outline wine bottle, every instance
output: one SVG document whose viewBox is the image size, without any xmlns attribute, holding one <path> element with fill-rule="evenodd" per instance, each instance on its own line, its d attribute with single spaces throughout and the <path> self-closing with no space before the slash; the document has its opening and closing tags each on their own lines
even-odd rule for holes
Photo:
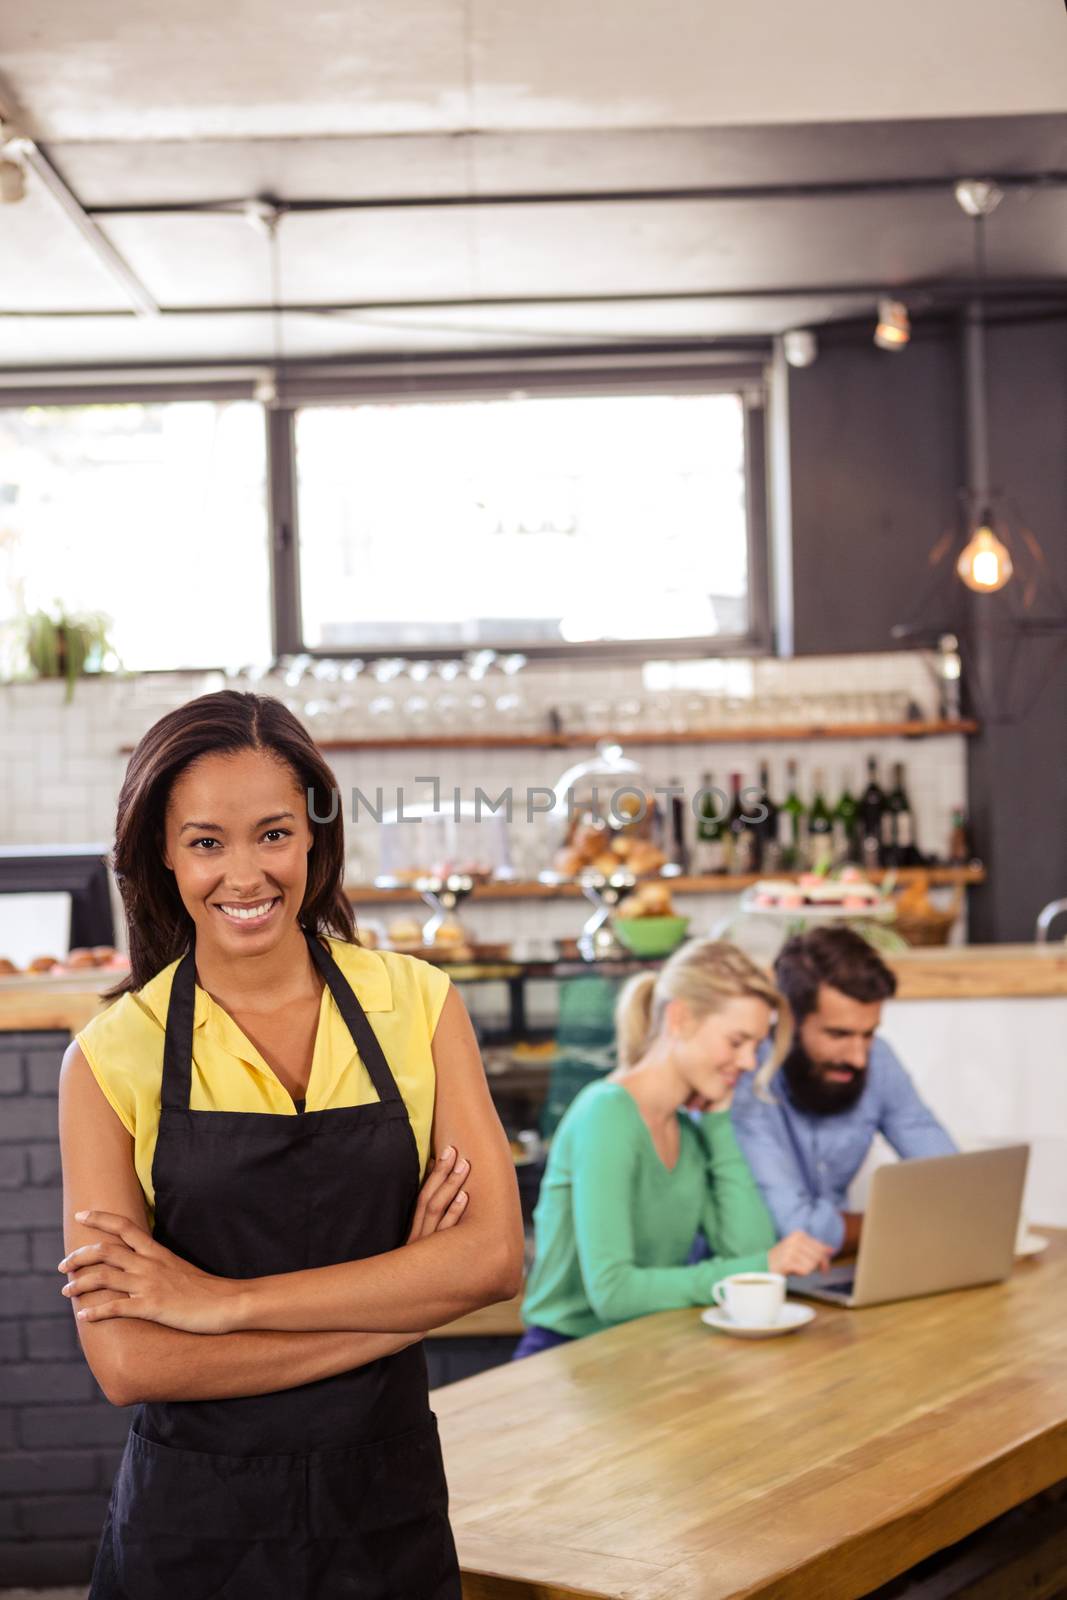
<svg viewBox="0 0 1067 1600">
<path fill-rule="evenodd" d="M 845 772 L 841 794 L 833 813 L 834 859 L 836 865 L 856 863 L 860 857 L 859 828 L 859 804 L 850 789 L 850 774 Z"/>
<path fill-rule="evenodd" d="M 777 813 L 777 834 L 780 864 L 784 870 L 800 870 L 806 865 L 806 810 L 799 796 L 797 786 L 797 764 L 795 759 L 787 760 L 787 795 Z"/>
<path fill-rule="evenodd" d="M 882 827 L 885 810 L 885 795 L 877 780 L 877 759 L 873 756 L 868 758 L 868 783 L 860 803 L 860 828 L 862 865 L 868 869 L 875 869 L 882 864 Z"/>
<path fill-rule="evenodd" d="M 948 852 L 949 864 L 956 866 L 968 866 L 974 857 L 974 852 L 963 808 L 957 807 L 951 812 L 951 827 Z"/>
<path fill-rule="evenodd" d="M 679 866 L 683 874 L 687 874 L 689 869 L 689 852 L 686 834 L 686 810 L 682 784 L 679 778 L 673 776 L 670 780 L 670 792 L 666 806 L 667 826 L 666 830 L 668 841 L 665 850 L 671 860 Z"/>
<path fill-rule="evenodd" d="M 757 846 L 756 824 L 750 820 L 748 807 L 741 797 L 742 774 L 733 772 L 730 776 L 732 802 L 727 820 L 729 843 L 729 854 L 727 871 L 735 875 L 751 874 L 756 870 Z"/>
<path fill-rule="evenodd" d="M 719 803 L 721 797 L 714 790 L 714 781 L 712 772 L 706 772 L 703 778 L 701 802 L 696 831 L 696 851 L 698 872 L 705 875 L 723 874 L 727 867 L 727 831 L 725 819 Z"/>
<path fill-rule="evenodd" d="M 759 796 L 754 810 L 762 809 L 766 814 L 755 826 L 757 841 L 757 858 L 754 870 L 761 871 L 774 870 L 778 862 L 777 839 L 777 828 L 778 808 L 771 798 L 769 790 L 769 766 L 765 759 L 759 766 Z"/>
<path fill-rule="evenodd" d="M 818 768 L 814 773 L 814 789 L 808 819 L 809 848 L 810 866 L 814 872 L 827 872 L 832 864 L 833 850 L 833 819 L 823 794 L 823 773 Z"/>
<path fill-rule="evenodd" d="M 897 762 L 893 768 L 894 784 L 886 799 L 882 822 L 883 866 L 899 868 L 914 864 L 917 857 L 912 812 L 905 788 L 903 763 Z"/>
</svg>

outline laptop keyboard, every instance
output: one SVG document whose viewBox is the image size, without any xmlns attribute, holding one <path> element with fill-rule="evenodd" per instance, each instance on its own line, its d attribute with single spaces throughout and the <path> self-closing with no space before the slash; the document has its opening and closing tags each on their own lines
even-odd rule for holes
<svg viewBox="0 0 1067 1600">
<path fill-rule="evenodd" d="M 806 1288 L 832 1289 L 845 1295 L 851 1295 L 854 1291 L 854 1272 L 852 1268 L 838 1268 L 826 1272 L 788 1278 L 789 1287 L 801 1291 Z"/>
</svg>

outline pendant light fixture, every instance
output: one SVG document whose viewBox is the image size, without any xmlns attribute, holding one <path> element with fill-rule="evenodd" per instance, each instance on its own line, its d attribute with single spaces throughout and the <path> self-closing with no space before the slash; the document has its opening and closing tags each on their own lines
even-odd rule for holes
<svg viewBox="0 0 1067 1600">
<path fill-rule="evenodd" d="M 1029 713 L 1067 648 L 1067 600 L 1035 534 L 1027 527 L 1014 496 L 991 482 L 986 359 L 986 223 L 1003 199 L 1002 189 L 990 181 L 966 179 L 955 185 L 955 200 L 974 226 L 974 283 L 963 309 L 961 346 L 966 480 L 959 495 L 960 519 L 935 542 L 928 559 L 928 583 L 909 621 L 892 628 L 893 638 L 932 646 L 949 634 L 957 639 L 968 708 L 986 723 L 1018 723 Z"/>
<path fill-rule="evenodd" d="M 250 225 L 266 239 L 268 253 L 273 361 L 256 379 L 253 390 L 253 398 L 271 410 L 278 406 L 283 360 L 279 243 L 278 232 L 284 209 L 277 201 L 263 196 L 244 202 L 243 214 Z"/>
<path fill-rule="evenodd" d="M 1000 590 L 1012 577 L 1014 566 L 1006 546 L 998 539 L 991 526 L 991 515 L 987 513 L 957 560 L 956 569 L 961 580 L 975 593 L 991 593 Z"/>
<path fill-rule="evenodd" d="M 874 335 L 874 342 L 879 348 L 890 351 L 899 351 L 907 345 L 911 337 L 910 318 L 907 307 L 903 302 L 890 298 L 882 298 L 878 304 L 878 319 Z"/>
<path fill-rule="evenodd" d="M 956 562 L 956 573 L 963 583 L 976 594 L 990 594 L 1001 590 L 1013 577 L 1014 565 L 1011 554 L 994 527 L 993 497 L 990 485 L 985 344 L 985 304 L 986 256 L 985 223 L 1003 200 L 1003 191 L 995 184 L 981 180 L 960 180 L 955 187 L 955 196 L 962 211 L 974 221 L 975 294 L 967 308 L 964 339 L 967 466 L 968 484 L 964 499 L 970 536 Z"/>
</svg>

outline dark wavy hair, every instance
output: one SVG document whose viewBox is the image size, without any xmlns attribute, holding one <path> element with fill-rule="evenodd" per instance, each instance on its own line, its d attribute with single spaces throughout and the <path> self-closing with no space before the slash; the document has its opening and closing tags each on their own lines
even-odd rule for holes
<svg viewBox="0 0 1067 1600">
<path fill-rule="evenodd" d="M 182 772 L 200 757 L 248 750 L 270 754 L 289 767 L 315 814 L 332 820 L 313 823 L 306 892 L 297 919 L 310 934 L 331 933 L 347 942 L 358 943 L 352 910 L 343 890 L 344 866 L 343 813 L 335 776 L 304 727 L 282 702 L 272 697 L 227 690 L 195 698 L 163 716 L 143 735 L 130 758 L 118 801 L 114 848 L 109 858 L 122 899 L 128 934 L 131 973 L 101 998 L 110 1001 L 139 988 L 186 951 L 193 940 L 194 924 L 182 902 L 173 871 L 163 863 L 165 813 L 173 785 Z"/>
<path fill-rule="evenodd" d="M 813 929 L 788 939 L 775 961 L 774 970 L 778 988 L 788 1001 L 796 1023 L 800 1023 L 816 1008 L 819 986 L 824 983 L 858 1002 L 870 1003 L 889 999 L 896 991 L 896 977 L 867 940 L 848 926 L 832 925 Z"/>
</svg>

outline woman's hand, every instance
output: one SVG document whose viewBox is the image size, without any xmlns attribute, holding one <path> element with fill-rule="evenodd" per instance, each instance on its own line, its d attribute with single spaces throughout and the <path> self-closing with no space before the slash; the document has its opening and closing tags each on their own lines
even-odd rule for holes
<svg viewBox="0 0 1067 1600">
<path fill-rule="evenodd" d="M 810 1273 L 827 1270 L 832 1255 L 829 1246 L 802 1231 L 795 1231 L 782 1239 L 768 1251 L 768 1267 L 770 1271 L 786 1275 L 804 1276 Z"/>
<path fill-rule="evenodd" d="M 199 1270 L 157 1242 L 145 1229 L 123 1215 L 90 1211 L 76 1214 L 79 1221 L 109 1235 L 105 1240 L 77 1248 L 60 1262 L 58 1269 L 70 1275 L 61 1292 L 74 1301 L 82 1294 L 101 1289 L 113 1289 L 123 1297 L 77 1310 L 80 1321 L 96 1321 L 116 1317 L 131 1317 L 157 1322 L 187 1332 L 216 1334 L 232 1331 L 240 1325 L 235 1302 L 242 1286 L 239 1281 L 218 1277 Z M 471 1168 L 450 1146 L 437 1161 L 421 1189 L 407 1244 L 457 1225 L 464 1213 L 468 1197 L 461 1187 Z"/>
<path fill-rule="evenodd" d="M 103 1240 L 74 1249 L 57 1266 L 70 1275 L 61 1292 L 74 1301 L 82 1294 L 101 1289 L 115 1289 L 122 1297 L 77 1310 L 77 1318 L 83 1322 L 104 1320 L 115 1317 L 140 1318 L 191 1333 L 222 1334 L 238 1326 L 236 1308 L 241 1282 L 201 1272 L 156 1241 L 148 1231 L 123 1215 L 93 1210 L 76 1213 L 76 1220 L 109 1236 Z"/>
<path fill-rule="evenodd" d="M 420 1190 L 412 1226 L 407 1240 L 408 1244 L 454 1226 L 462 1219 L 467 1202 L 467 1192 L 460 1187 L 470 1173 L 470 1163 L 450 1146 L 438 1158 Z"/>
</svg>

